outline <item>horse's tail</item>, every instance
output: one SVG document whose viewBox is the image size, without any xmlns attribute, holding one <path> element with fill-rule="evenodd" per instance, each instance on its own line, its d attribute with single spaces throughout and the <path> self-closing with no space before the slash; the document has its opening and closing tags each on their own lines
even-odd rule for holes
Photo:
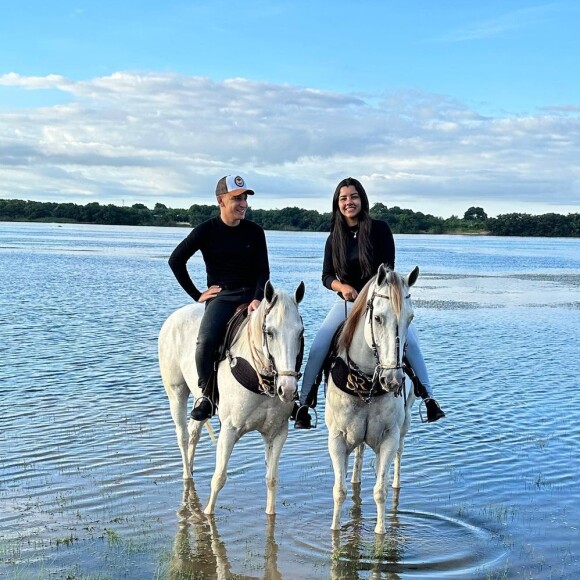
<svg viewBox="0 0 580 580">
<path fill-rule="evenodd" d="M 207 430 L 211 440 L 215 446 L 217 440 L 215 434 L 213 427 L 209 421 L 206 421 L 205 426 Z"/>
</svg>

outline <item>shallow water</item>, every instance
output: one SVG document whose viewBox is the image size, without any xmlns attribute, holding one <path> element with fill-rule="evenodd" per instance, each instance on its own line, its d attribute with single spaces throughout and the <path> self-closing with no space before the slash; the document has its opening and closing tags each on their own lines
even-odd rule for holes
<svg viewBox="0 0 580 580">
<path fill-rule="evenodd" d="M 418 263 L 422 273 L 413 292 L 417 325 L 437 396 L 448 417 L 433 425 L 420 424 L 417 406 L 405 450 L 400 494 L 389 493 L 388 532 L 382 540 L 374 535 L 373 457 L 367 450 L 361 489 L 350 490 L 339 534 L 330 532 L 333 481 L 321 403 L 316 431 L 291 431 L 281 458 L 277 517 L 266 517 L 263 448 L 258 434 L 245 435 L 233 451 L 227 484 L 220 494 L 214 519 L 202 515 L 214 463 L 214 446 L 206 433 L 198 450 L 194 472 L 195 487 L 183 487 L 178 447 L 157 365 L 156 338 L 164 318 L 187 301 L 165 263 L 172 248 L 188 233 L 184 229 L 0 223 L 0 578 L 575 578 L 580 572 L 580 453 L 580 412 L 575 397 L 580 369 L 580 240 L 443 236 L 397 236 L 397 268 L 405 273 Z M 334 296 L 319 284 L 324 234 L 267 232 L 273 283 L 291 292 L 302 279 L 308 287 L 302 309 L 308 346 Z M 195 256 L 190 265 L 197 280 L 203 280 L 201 260 Z"/>
</svg>

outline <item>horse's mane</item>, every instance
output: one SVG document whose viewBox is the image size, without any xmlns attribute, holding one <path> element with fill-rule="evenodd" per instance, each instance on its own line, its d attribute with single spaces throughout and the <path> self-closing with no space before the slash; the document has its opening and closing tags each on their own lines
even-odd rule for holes
<svg viewBox="0 0 580 580">
<path fill-rule="evenodd" d="M 291 296 L 283 290 L 278 290 L 276 293 L 276 306 L 280 307 L 276 309 L 274 322 L 276 326 L 281 327 L 285 318 L 291 307 L 295 307 Z M 271 305 L 264 299 L 263 299 L 258 309 L 249 317 L 248 322 L 250 326 L 250 333 L 254 336 L 258 337 L 261 336 L 264 319 Z"/>
<path fill-rule="evenodd" d="M 338 345 L 339 349 L 348 349 L 352 343 L 357 325 L 366 312 L 369 290 L 372 285 L 376 283 L 376 274 L 367 283 L 358 295 L 351 311 L 338 338 Z M 380 288 L 386 288 L 389 297 L 395 314 L 399 317 L 400 316 L 403 300 L 403 281 L 401 276 L 394 271 L 389 269 L 387 272 L 386 281 Z"/>
<path fill-rule="evenodd" d="M 366 284 L 356 298 L 354 303 L 353 308 L 348 316 L 338 339 L 338 345 L 339 349 L 347 349 L 350 345 L 353 339 L 356 328 L 359 320 L 364 314 L 366 307 L 369 287 L 376 280 L 376 274 Z"/>
</svg>

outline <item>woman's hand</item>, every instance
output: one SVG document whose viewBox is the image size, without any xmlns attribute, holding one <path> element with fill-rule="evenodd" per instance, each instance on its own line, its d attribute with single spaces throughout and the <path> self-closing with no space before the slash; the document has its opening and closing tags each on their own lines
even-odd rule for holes
<svg viewBox="0 0 580 580">
<path fill-rule="evenodd" d="M 358 293 L 356 289 L 351 286 L 347 284 L 342 284 L 342 282 L 340 286 L 341 286 L 340 290 L 339 290 L 345 300 L 351 302 L 355 300 L 358 295 Z"/>
<path fill-rule="evenodd" d="M 221 291 L 221 287 L 217 285 L 212 285 L 214 286 L 211 286 L 205 291 L 201 294 L 197 302 L 202 303 L 210 299 L 215 297 Z"/>
<path fill-rule="evenodd" d="M 248 306 L 248 315 L 250 314 L 260 306 L 261 301 L 256 299 L 255 298 Z"/>
</svg>

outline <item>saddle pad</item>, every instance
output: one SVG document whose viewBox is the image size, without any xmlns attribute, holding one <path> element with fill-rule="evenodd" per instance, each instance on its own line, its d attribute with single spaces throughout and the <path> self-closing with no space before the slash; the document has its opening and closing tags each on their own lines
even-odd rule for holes
<svg viewBox="0 0 580 580">
<path fill-rule="evenodd" d="M 230 366 L 232 374 L 237 381 L 243 386 L 249 390 L 258 394 L 262 392 L 259 385 L 258 376 L 255 370 L 247 360 L 241 357 L 236 357 L 231 360 Z"/>
<path fill-rule="evenodd" d="M 331 367 L 330 371 L 334 384 L 342 390 L 347 391 L 346 387 L 347 383 L 348 375 L 348 368 L 344 360 L 340 357 L 336 357 Z"/>
<path fill-rule="evenodd" d="M 370 381 L 359 375 L 350 372 L 349 368 L 345 361 L 340 357 L 336 357 L 330 371 L 334 384 L 342 391 L 351 395 L 359 395 L 365 397 L 377 397 L 386 394 L 386 391 L 379 389 L 375 389 Z M 352 383 L 349 382 L 350 375 Z"/>
</svg>

